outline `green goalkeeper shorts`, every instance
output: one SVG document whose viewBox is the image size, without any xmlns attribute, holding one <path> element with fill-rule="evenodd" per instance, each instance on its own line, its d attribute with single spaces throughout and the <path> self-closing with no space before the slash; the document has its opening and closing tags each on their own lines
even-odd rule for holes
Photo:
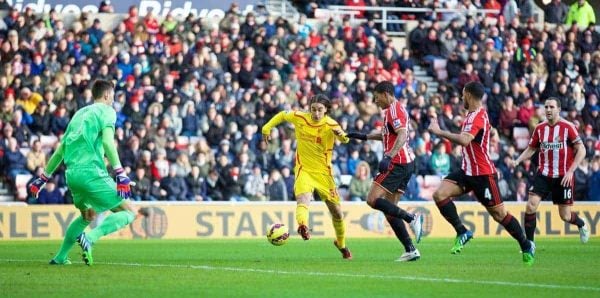
<svg viewBox="0 0 600 298">
<path fill-rule="evenodd" d="M 88 168 L 83 168 L 67 169 L 66 174 L 66 179 L 67 185 L 71 191 L 74 205 L 80 210 L 86 210 L 91 208 L 98 213 L 118 207 L 122 202 L 122 198 L 118 196 L 116 188 L 116 182 L 108 174 L 106 170 L 93 167 Z"/>
</svg>

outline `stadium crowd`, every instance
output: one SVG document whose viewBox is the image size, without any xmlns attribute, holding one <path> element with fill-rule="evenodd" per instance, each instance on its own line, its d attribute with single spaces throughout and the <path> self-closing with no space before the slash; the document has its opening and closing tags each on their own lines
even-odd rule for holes
<svg viewBox="0 0 600 298">
<path fill-rule="evenodd" d="M 468 9 L 502 7 L 497 24 L 470 13 L 464 20 L 446 15 L 401 15 L 397 17 L 418 20 L 418 26 L 407 35 L 410 48 L 396 49 L 389 35 L 366 13 L 367 21 L 356 26 L 347 17 L 339 22 L 330 19 L 311 26 L 303 15 L 297 23 L 263 13 L 242 14 L 235 2 L 218 25 L 190 16 L 181 22 L 169 15 L 163 21 L 151 12 L 141 18 L 135 6 L 113 30 L 103 30 L 101 21 L 86 13 L 67 28 L 56 11 L 43 16 L 11 9 L 0 23 L 0 143 L 2 176 L 12 185 L 18 174 L 40 174 L 50 154 L 43 146 L 39 136 L 61 136 L 75 111 L 92 102 L 91 84 L 96 77 L 116 81 L 117 141 L 122 163 L 136 183 L 135 200 L 257 200 L 293 200 L 294 139 L 290 125 L 272 131 L 272 143 L 261 141 L 260 127 L 282 109 L 306 109 L 309 97 L 321 92 L 332 98 L 332 115 L 346 131 L 368 132 L 382 128 L 381 114 L 373 102 L 372 86 L 382 80 L 391 80 L 396 86 L 396 97 L 405 103 L 412 118 L 410 143 L 417 156 L 418 175 L 444 175 L 460 165 L 460 148 L 432 137 L 426 129 L 432 116 L 437 118 L 443 129 L 458 132 L 464 113 L 459 95 L 464 83 L 479 79 L 487 88 L 487 106 L 495 132 L 490 149 L 500 175 L 500 190 L 504 199 L 524 201 L 536 168 L 534 159 L 513 170 L 506 162 L 520 152 L 514 133 L 516 127 L 531 129 L 544 118 L 542 100 L 551 96 L 560 98 L 566 119 L 576 124 L 589 154 L 576 173 L 576 200 L 600 200 L 600 39 L 592 20 L 583 23 L 557 0 L 547 6 L 545 26 L 532 21 L 525 8 L 527 1 L 473 1 L 445 1 Z M 348 200 L 364 200 L 382 154 L 382 143 L 353 141 L 350 145 L 336 145 L 333 159 L 336 178 L 353 176 L 347 187 Z M 63 168 L 40 194 L 39 203 L 69 203 Z M 446 61 L 447 80 L 440 78 L 438 92 L 428 93 L 426 82 L 417 81 L 412 70 L 419 64 L 437 78 L 440 70 L 435 65 L 438 60 Z M 422 200 L 416 178 L 412 180 L 404 199 Z M 405 2 L 436 6 L 440 1 L 371 1 L 367 3 L 387 6 Z"/>
</svg>

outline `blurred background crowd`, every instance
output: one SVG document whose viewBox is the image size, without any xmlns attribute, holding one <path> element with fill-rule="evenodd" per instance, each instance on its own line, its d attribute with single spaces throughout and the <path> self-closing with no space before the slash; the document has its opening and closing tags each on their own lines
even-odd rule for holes
<svg viewBox="0 0 600 298">
<path fill-rule="evenodd" d="M 506 162 L 526 147 L 528 134 L 544 118 L 543 99 L 554 96 L 561 100 L 564 118 L 576 124 L 587 149 L 587 157 L 575 174 L 575 200 L 600 200 L 600 33 L 596 30 L 594 11 L 585 10 L 588 1 L 576 1 L 577 9 L 555 0 L 545 6 L 543 20 L 535 21 L 531 12 L 531 1 L 455 1 L 397 0 L 293 1 L 310 18 L 318 8 L 329 5 L 458 8 L 468 12 L 480 8 L 500 10 L 484 16 L 473 14 L 394 13 L 387 16 L 391 20 L 414 20 L 417 25 L 408 31 L 406 48 L 397 48 L 386 30 L 405 31 L 405 24 L 388 24 L 386 29 L 373 20 L 382 17 L 370 11 L 359 11 L 366 21 L 354 24 L 350 18 L 310 20 L 304 15 L 297 21 L 274 17 L 264 10 L 242 15 L 235 2 L 219 22 L 210 22 L 190 15 L 183 21 L 168 15 L 161 19 L 150 11 L 142 18 L 134 5 L 115 27 L 107 30 L 99 17 L 85 13 L 67 27 L 55 11 L 42 15 L 10 8 L 5 0 L 0 0 L 0 9 L 8 11 L 0 23 L 0 169 L 5 183 L 13 189 L 18 175 L 39 175 L 75 111 L 93 102 L 90 87 L 96 77 L 116 82 L 116 138 L 122 163 L 136 183 L 135 200 L 208 201 L 278 201 L 293 200 L 294 140 L 290 124 L 272 130 L 273 143 L 263 143 L 259 128 L 281 110 L 306 109 L 311 95 L 324 92 L 334 102 L 330 114 L 347 131 L 371 132 L 382 127 L 382 114 L 373 102 L 372 87 L 385 79 L 396 84 L 396 97 L 405 104 L 411 118 L 410 144 L 416 154 L 417 171 L 404 200 L 431 200 L 419 193 L 425 177 L 441 177 L 460 166 L 460 148 L 431 136 L 426 130 L 431 118 L 437 118 L 443 129 L 458 132 L 465 113 L 459 95 L 464 84 L 477 79 L 487 88 L 486 104 L 494 130 L 490 151 L 500 173 L 500 192 L 505 200 L 525 201 L 537 167 L 535 158 L 512 170 Z M 354 141 L 334 147 L 334 172 L 345 200 L 364 200 L 382 154 L 382 143 Z M 39 203 L 68 203 L 70 199 L 61 168 L 41 194 Z M 427 83 L 414 78 L 414 68 L 424 68 L 438 83 L 437 90 L 429 90 Z M 102 1 L 100 12 L 110 12 L 110 1 Z"/>
</svg>

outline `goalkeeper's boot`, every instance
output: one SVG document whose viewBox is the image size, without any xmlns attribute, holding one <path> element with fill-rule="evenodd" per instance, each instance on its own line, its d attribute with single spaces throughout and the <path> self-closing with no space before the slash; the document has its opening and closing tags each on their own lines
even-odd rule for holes
<svg viewBox="0 0 600 298">
<path fill-rule="evenodd" d="M 77 237 L 77 241 L 80 246 L 82 249 L 82 255 L 84 263 L 89 266 L 93 265 L 92 247 L 92 243 L 88 240 L 84 232 Z"/>
<path fill-rule="evenodd" d="M 464 233 L 459 235 L 455 238 L 455 242 L 453 247 L 451 249 L 451 253 L 453 254 L 457 254 L 461 252 L 467 242 L 473 238 L 473 233 L 468 230 Z"/>
<path fill-rule="evenodd" d="M 350 251 L 347 247 L 341 248 L 340 248 L 336 239 L 333 243 L 337 249 L 341 252 L 343 258 L 349 260 L 353 259 L 352 258 L 352 255 Z"/>
<path fill-rule="evenodd" d="M 54 259 L 52 259 L 51 261 L 50 259 L 49 265 L 71 265 L 71 261 L 68 259 L 63 260 L 65 261 L 58 261 Z"/>
<path fill-rule="evenodd" d="M 580 239 L 581 243 L 587 243 L 589 240 L 590 232 L 588 222 L 584 219 L 582 219 L 584 223 L 584 225 L 580 228 L 579 229 Z"/>
<path fill-rule="evenodd" d="M 534 242 L 533 241 L 529 241 L 531 246 L 530 245 L 530 249 L 527 250 L 522 253 L 523 259 L 523 261 L 525 264 L 530 266 L 534 264 L 535 256 L 535 252 L 536 246 Z"/>
<path fill-rule="evenodd" d="M 310 235 L 308 227 L 305 225 L 300 225 L 297 231 L 300 236 L 301 234 L 302 239 L 304 240 L 308 240 L 310 239 Z"/>
<path fill-rule="evenodd" d="M 422 214 L 420 213 L 416 213 L 415 212 L 413 221 L 411 221 L 410 225 L 415 235 L 415 242 L 418 243 L 420 242 L 423 234 L 423 228 L 424 218 Z"/>
<path fill-rule="evenodd" d="M 417 248 L 415 250 L 408 252 L 403 253 L 396 261 L 399 262 L 404 262 L 415 261 L 419 259 L 420 259 L 420 253 Z"/>
</svg>

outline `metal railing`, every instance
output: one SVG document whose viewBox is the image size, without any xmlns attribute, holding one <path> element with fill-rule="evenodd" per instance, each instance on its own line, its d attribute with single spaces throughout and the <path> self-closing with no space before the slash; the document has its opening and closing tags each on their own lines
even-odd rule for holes
<svg viewBox="0 0 600 298">
<path fill-rule="evenodd" d="M 448 14 L 452 16 L 452 18 L 457 17 L 464 19 L 467 15 L 484 17 L 488 14 L 499 14 L 501 10 L 483 9 L 478 9 L 474 10 L 466 9 L 452 9 L 442 8 L 438 9 L 424 8 L 392 7 L 383 7 L 367 6 L 363 7 L 349 6 L 345 6 L 331 5 L 322 13 L 338 18 L 349 15 L 351 23 L 367 21 L 365 18 L 356 18 L 361 12 L 368 11 L 380 12 L 380 18 L 374 19 L 374 22 L 382 25 L 382 28 L 386 29 L 386 33 L 391 36 L 403 36 L 407 33 L 404 31 L 390 31 L 388 24 L 404 24 L 414 22 L 413 20 L 392 19 L 388 19 L 388 16 L 392 13 L 417 13 L 430 14 L 432 19 L 438 19 L 438 14 Z"/>
<path fill-rule="evenodd" d="M 298 21 L 300 14 L 296 8 L 287 0 L 265 0 L 265 6 L 270 13 L 276 16 L 281 16 L 285 18 L 289 18 L 288 14 L 292 16 L 293 21 Z"/>
</svg>

